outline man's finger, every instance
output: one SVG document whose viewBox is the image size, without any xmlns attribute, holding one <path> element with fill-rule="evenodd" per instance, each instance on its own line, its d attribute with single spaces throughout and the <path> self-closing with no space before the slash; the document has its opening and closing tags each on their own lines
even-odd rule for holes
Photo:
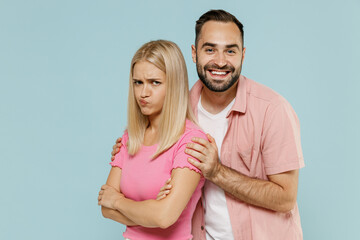
<svg viewBox="0 0 360 240">
<path fill-rule="evenodd" d="M 192 141 L 199 144 L 204 146 L 205 148 L 209 143 L 209 141 L 205 139 L 196 137 L 192 138 L 191 141 Z"/>
<path fill-rule="evenodd" d="M 211 143 L 215 143 L 215 139 L 208 133 L 206 135 L 208 139 Z"/>
<path fill-rule="evenodd" d="M 187 159 L 189 163 L 190 163 L 202 171 L 202 163 L 199 162 L 191 158 L 189 158 Z"/>
<path fill-rule="evenodd" d="M 201 162 L 203 162 L 203 158 L 205 156 L 201 153 L 197 151 L 190 149 L 185 149 L 185 153 L 195 158 Z"/>
<path fill-rule="evenodd" d="M 191 149 L 201 153 L 205 155 L 205 151 L 208 149 L 202 145 L 196 143 L 190 142 L 192 143 L 188 143 L 186 146 L 187 149 Z"/>
<path fill-rule="evenodd" d="M 113 156 L 115 156 L 118 152 L 119 154 L 120 148 L 117 148 L 115 149 L 111 152 L 112 157 Z"/>
<path fill-rule="evenodd" d="M 208 139 L 211 145 L 217 149 L 216 140 L 209 134 L 207 134 Z"/>
</svg>

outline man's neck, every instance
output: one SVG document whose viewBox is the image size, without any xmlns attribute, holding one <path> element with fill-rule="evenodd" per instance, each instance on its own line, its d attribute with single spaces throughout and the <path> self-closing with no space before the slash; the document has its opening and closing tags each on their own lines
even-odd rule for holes
<svg viewBox="0 0 360 240">
<path fill-rule="evenodd" d="M 220 112 L 230 104 L 232 100 L 236 97 L 237 87 L 239 82 L 237 82 L 230 88 L 224 92 L 215 92 L 210 90 L 204 86 L 201 93 L 201 103 L 204 109 L 210 113 L 212 114 L 216 114 Z"/>
</svg>

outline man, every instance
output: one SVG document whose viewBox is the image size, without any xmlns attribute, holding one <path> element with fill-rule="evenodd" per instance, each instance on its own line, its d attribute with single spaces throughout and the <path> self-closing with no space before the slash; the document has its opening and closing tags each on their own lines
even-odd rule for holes
<svg viewBox="0 0 360 240">
<path fill-rule="evenodd" d="M 205 185 L 202 199 L 199 203 L 193 217 L 193 236 L 195 240 L 212 239 L 226 240 L 231 239 L 254 239 L 258 240 L 275 239 L 302 239 L 302 232 L 299 214 L 296 202 L 299 170 L 304 166 L 300 141 L 299 123 L 296 114 L 285 99 L 270 89 L 245 77 L 240 74 L 246 50 L 243 45 L 243 25 L 232 15 L 222 10 L 211 10 L 200 17 L 196 24 L 196 36 L 195 43 L 192 47 L 192 56 L 200 79 L 191 90 L 191 103 L 200 125 L 208 135 L 209 142 L 202 139 L 193 139 L 193 143 L 188 144 L 186 152 L 196 160 L 189 158 L 189 162 L 200 169 L 207 180 Z M 113 153 L 117 152 L 116 145 Z"/>
</svg>

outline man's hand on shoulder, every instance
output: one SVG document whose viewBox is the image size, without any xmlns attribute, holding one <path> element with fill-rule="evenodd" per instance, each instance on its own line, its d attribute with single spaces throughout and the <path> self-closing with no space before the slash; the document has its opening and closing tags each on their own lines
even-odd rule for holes
<svg viewBox="0 0 360 240">
<path fill-rule="evenodd" d="M 214 138 L 209 134 L 207 133 L 208 141 L 204 139 L 200 138 L 192 138 L 193 143 L 188 143 L 185 152 L 189 155 L 198 160 L 199 161 L 189 158 L 188 160 L 191 164 L 200 169 L 202 173 L 206 179 L 211 180 L 215 177 L 219 169 L 221 164 L 219 161 L 218 153 L 218 149 Z"/>
<path fill-rule="evenodd" d="M 120 150 L 121 146 L 121 142 L 122 138 L 121 137 L 117 139 L 115 144 L 113 146 L 113 151 L 111 153 L 112 157 L 111 155 L 111 161 L 114 161 L 115 157 L 115 156 Z"/>
</svg>

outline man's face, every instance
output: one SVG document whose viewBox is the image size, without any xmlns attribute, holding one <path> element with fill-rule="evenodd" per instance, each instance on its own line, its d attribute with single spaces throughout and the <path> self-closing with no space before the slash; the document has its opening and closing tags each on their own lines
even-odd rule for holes
<svg viewBox="0 0 360 240">
<path fill-rule="evenodd" d="M 198 74 L 200 79 L 206 87 L 212 91 L 219 92 L 224 92 L 234 85 L 237 81 L 240 75 L 245 52 L 245 47 L 243 50 L 241 39 L 241 35 L 240 31 L 235 23 L 231 22 L 226 23 L 213 21 L 208 21 L 203 26 L 201 30 L 196 49 L 194 45 L 192 47 L 192 56 L 193 60 L 196 64 Z"/>
</svg>

